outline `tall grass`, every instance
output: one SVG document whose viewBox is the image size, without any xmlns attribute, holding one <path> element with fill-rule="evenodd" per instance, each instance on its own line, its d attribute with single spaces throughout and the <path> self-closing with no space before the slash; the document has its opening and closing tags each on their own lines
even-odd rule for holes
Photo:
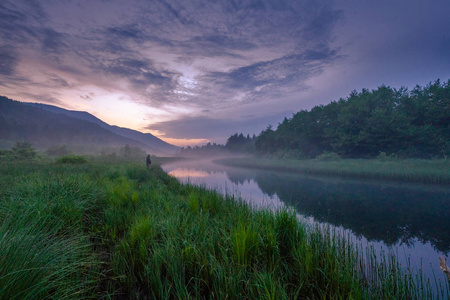
<svg viewBox="0 0 450 300">
<path fill-rule="evenodd" d="M 268 211 L 254 210 L 243 202 L 232 198 L 224 198 L 215 192 L 188 185 L 182 185 L 154 165 L 149 171 L 142 165 L 116 163 L 112 165 L 91 162 L 82 165 L 48 164 L 0 164 L 1 177 L 0 206 L 0 299 L 68 298 L 79 299 L 91 298 L 196 299 L 216 298 L 224 299 L 425 299 L 432 295 L 432 283 L 399 268 L 394 256 L 379 257 L 363 251 L 338 233 L 322 227 L 310 228 L 300 222 L 293 211 Z M 438 289 L 442 298 L 449 293 L 446 283 Z"/>
<path fill-rule="evenodd" d="M 40 222 L 45 220 L 40 219 L 39 221 L 25 222 L 21 220 L 4 222 L 0 228 L 0 299 L 42 299 L 46 298 L 65 299 L 76 299 L 93 297 L 96 289 L 97 279 L 95 272 L 98 261 L 90 251 L 90 245 L 86 237 L 78 236 L 61 235 L 55 230 L 47 227 Z"/>
<path fill-rule="evenodd" d="M 84 174 L 74 174 L 66 177 L 62 177 L 47 166 L 36 167 L 19 163 L 14 163 L 15 169 L 12 173 L 2 173 L 1 181 L 9 184 L 2 187 L 0 202 L 0 299 L 41 299 L 48 298 L 67 299 L 94 298 L 97 289 L 99 262 L 96 254 L 92 252 L 89 236 L 84 229 L 85 213 L 94 206 L 93 200 L 97 193 L 96 188 Z M 1 164 L 2 171 L 8 170 L 12 166 Z"/>
</svg>

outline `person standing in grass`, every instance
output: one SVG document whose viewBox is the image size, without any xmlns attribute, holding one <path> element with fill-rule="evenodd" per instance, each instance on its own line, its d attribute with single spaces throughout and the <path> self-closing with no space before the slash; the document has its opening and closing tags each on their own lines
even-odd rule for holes
<svg viewBox="0 0 450 300">
<path fill-rule="evenodd" d="M 146 163 L 147 169 L 149 169 L 151 165 L 151 159 L 149 154 L 148 154 L 146 159 Z"/>
</svg>

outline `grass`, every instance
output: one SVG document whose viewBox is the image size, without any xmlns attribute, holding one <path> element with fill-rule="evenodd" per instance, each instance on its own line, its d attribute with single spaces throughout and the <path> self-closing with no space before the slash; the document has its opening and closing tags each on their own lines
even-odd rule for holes
<svg viewBox="0 0 450 300">
<path fill-rule="evenodd" d="M 434 284 L 413 273 L 401 269 L 394 256 L 387 255 L 380 258 L 369 250 L 365 252 L 339 234 L 323 227 L 310 228 L 298 221 L 295 212 L 286 210 L 276 212 L 253 209 L 238 199 L 224 198 L 215 192 L 188 185 L 182 185 L 154 165 L 148 171 L 143 164 L 123 163 L 107 164 L 92 160 L 82 164 L 1 162 L 0 168 L 0 299 L 87 299 L 91 298 L 194 299 L 214 298 L 219 299 L 425 299 L 448 295 L 448 284 L 444 283 L 433 293 Z"/>
<path fill-rule="evenodd" d="M 83 224 L 87 223 L 84 214 L 95 205 L 97 190 L 85 174 L 73 174 L 67 177 L 63 177 L 49 169 L 23 163 L 1 164 L 1 171 L 0 240 L 0 299 L 9 299 L 70 298 L 88 298 L 95 294 L 100 262 L 97 256 L 92 252 L 88 234 L 84 231 Z"/>
<path fill-rule="evenodd" d="M 276 159 L 251 157 L 243 158 L 231 158 L 215 160 L 216 163 L 237 167 L 264 169 L 270 170 L 294 172 L 315 175 L 321 175 L 345 177 L 403 181 L 426 183 L 439 184 L 450 184 L 450 160 L 436 160 L 408 159 L 402 160 L 398 159 L 390 160 L 364 159 L 358 159 L 322 160 L 318 159 L 302 160 Z"/>
<path fill-rule="evenodd" d="M 67 164 L 82 164 L 87 163 L 87 160 L 85 156 L 77 155 L 67 155 L 65 156 L 64 156 L 57 158 L 56 162 L 58 163 Z"/>
</svg>

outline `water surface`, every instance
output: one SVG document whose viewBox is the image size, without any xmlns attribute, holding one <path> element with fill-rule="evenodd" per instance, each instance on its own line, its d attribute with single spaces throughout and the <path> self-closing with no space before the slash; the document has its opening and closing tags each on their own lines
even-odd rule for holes
<svg viewBox="0 0 450 300">
<path fill-rule="evenodd" d="M 165 164 L 161 167 L 169 174 L 184 183 L 189 183 L 216 190 L 223 194 L 239 197 L 256 207 L 275 209 L 285 206 L 294 208 L 300 217 L 308 223 L 328 224 L 349 234 L 354 241 L 365 246 L 371 245 L 378 251 L 395 251 L 403 265 L 407 265 L 405 261 L 410 260 L 415 271 L 421 267 L 427 277 L 435 277 L 445 283 L 446 278 L 439 268 L 438 256 L 447 257 L 450 251 L 450 188 L 440 186 L 413 184 L 402 184 L 378 181 L 341 179 L 330 177 L 316 177 L 284 172 L 276 172 L 221 166 L 206 160 L 185 160 Z"/>
</svg>

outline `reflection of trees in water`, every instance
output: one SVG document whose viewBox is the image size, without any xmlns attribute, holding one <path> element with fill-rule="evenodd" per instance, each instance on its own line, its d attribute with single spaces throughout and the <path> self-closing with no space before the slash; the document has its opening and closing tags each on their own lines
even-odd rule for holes
<svg viewBox="0 0 450 300">
<path fill-rule="evenodd" d="M 259 172 L 255 179 L 264 193 L 271 195 L 276 193 L 283 202 L 296 208 L 299 213 L 308 216 L 312 216 L 317 220 L 350 229 L 357 235 L 362 235 L 370 240 L 383 241 L 390 246 L 399 241 L 408 244 L 415 238 L 424 243 L 429 242 L 438 250 L 444 252 L 450 251 L 450 191 L 436 191 L 413 188 L 387 186 L 338 181 L 325 181 L 297 176 L 286 176 L 279 174 Z"/>
<path fill-rule="evenodd" d="M 244 184 L 246 181 L 255 180 L 256 175 L 256 171 L 255 173 L 249 173 L 249 171 L 248 170 L 244 171 L 239 171 L 239 169 L 234 169 L 232 170 L 227 170 L 227 175 L 229 180 L 233 183 L 238 185 L 239 184 Z"/>
<path fill-rule="evenodd" d="M 235 184 L 243 184 L 247 181 L 255 180 L 262 191 L 272 197 L 276 193 L 283 202 L 296 208 L 300 214 L 313 217 L 317 220 L 350 229 L 357 235 L 361 235 L 370 240 L 382 241 L 389 245 L 395 244 L 399 241 L 408 244 L 416 238 L 423 243 L 429 242 L 438 250 L 444 252 L 450 251 L 450 189 L 442 190 L 423 189 L 414 187 L 363 183 L 354 181 L 335 180 L 328 178 L 323 180 L 299 175 L 291 175 L 253 170 L 219 167 L 209 162 L 195 161 L 179 163 L 179 167 L 202 170 L 210 175 L 219 172 L 226 172 L 229 180 Z"/>
<path fill-rule="evenodd" d="M 168 163 L 162 166 L 166 171 L 170 171 L 174 169 L 185 169 L 191 172 L 199 171 L 205 173 L 209 175 L 213 175 L 217 173 L 226 173 L 226 175 L 232 183 L 237 184 L 242 184 L 247 181 L 253 180 L 256 176 L 256 171 L 245 169 L 229 168 L 225 166 L 221 166 L 219 167 L 211 162 L 210 160 L 199 160 L 194 159 L 190 160 L 184 160 L 180 162 Z"/>
</svg>

